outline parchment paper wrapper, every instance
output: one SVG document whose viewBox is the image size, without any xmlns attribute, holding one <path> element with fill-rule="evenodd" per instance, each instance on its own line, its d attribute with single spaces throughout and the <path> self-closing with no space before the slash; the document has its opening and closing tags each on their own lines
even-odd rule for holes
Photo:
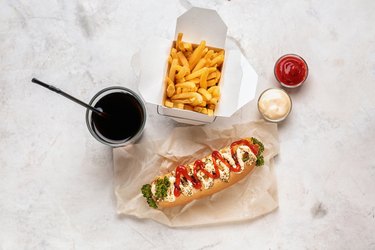
<svg viewBox="0 0 375 250">
<path fill-rule="evenodd" d="M 243 124 L 239 124 L 227 129 L 215 129 L 204 126 L 185 127 L 175 128 L 168 139 L 164 141 L 147 141 L 142 143 L 114 149 L 115 191 L 117 199 L 117 213 L 143 218 L 148 218 L 172 227 L 177 227 L 214 224 L 247 220 L 269 213 L 278 207 L 277 186 L 273 163 L 273 157 L 278 154 L 279 148 L 276 124 L 261 121 Z M 164 174 L 175 168 L 179 164 L 186 164 L 210 154 L 212 150 L 221 148 L 240 138 L 255 137 L 261 140 L 265 146 L 265 166 L 257 167 L 252 174 L 229 188 L 208 197 L 194 201 L 184 206 L 175 207 L 161 210 L 150 208 L 140 191 L 142 185 L 150 182 L 155 176 Z"/>
</svg>

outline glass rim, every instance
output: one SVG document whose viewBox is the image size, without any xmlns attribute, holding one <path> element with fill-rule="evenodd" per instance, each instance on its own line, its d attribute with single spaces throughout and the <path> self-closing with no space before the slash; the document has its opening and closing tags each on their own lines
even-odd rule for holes
<svg viewBox="0 0 375 250">
<path fill-rule="evenodd" d="M 91 135 L 98 141 L 108 146 L 114 147 L 118 147 L 127 145 L 132 143 L 139 139 L 143 132 L 145 125 L 147 117 L 146 109 L 145 104 L 143 100 L 137 93 L 130 89 L 125 87 L 119 86 L 112 86 L 103 89 L 96 93 L 90 100 L 89 105 L 92 105 L 95 101 L 99 101 L 103 97 L 106 92 L 114 91 L 110 93 L 123 92 L 128 93 L 132 95 L 137 101 L 139 103 L 143 113 L 144 114 L 141 126 L 137 132 L 133 137 L 128 138 L 124 140 L 113 140 L 103 137 L 105 136 L 100 136 L 96 133 L 94 131 L 92 124 L 92 111 L 88 109 L 86 111 L 86 124 Z"/>
</svg>

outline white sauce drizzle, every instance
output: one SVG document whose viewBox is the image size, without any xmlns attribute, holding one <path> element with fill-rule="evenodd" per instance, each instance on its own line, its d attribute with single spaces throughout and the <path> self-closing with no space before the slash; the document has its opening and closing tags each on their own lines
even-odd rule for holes
<svg viewBox="0 0 375 250">
<path fill-rule="evenodd" d="M 246 153 L 248 154 L 248 158 L 247 162 L 250 161 L 252 165 L 253 161 L 254 163 L 254 157 L 256 162 L 256 157 L 253 153 L 249 147 L 241 145 L 241 146 L 238 147 L 236 151 L 236 155 L 241 168 L 241 173 L 244 169 L 244 164 L 245 166 L 243 159 L 244 154 Z"/>
<path fill-rule="evenodd" d="M 242 145 L 237 148 L 236 153 L 237 158 L 242 170 L 236 173 L 240 173 L 244 170 L 245 162 L 249 162 L 254 163 L 257 158 L 248 146 Z M 220 179 L 225 182 L 228 182 L 230 177 L 230 169 L 223 163 L 219 159 L 217 161 L 219 168 Z M 208 189 L 212 187 L 214 183 L 213 178 L 207 177 L 202 171 L 198 171 L 197 176 L 202 185 L 204 189 Z M 175 171 L 172 172 L 173 176 L 169 176 L 170 186 L 167 192 L 167 196 L 163 199 L 166 201 L 172 202 L 176 199 L 174 195 L 174 184 L 176 179 L 174 175 L 175 175 Z M 179 186 L 182 194 L 186 196 L 190 196 L 193 194 L 194 190 L 193 184 L 188 180 L 181 182 Z M 236 167 L 235 162 L 231 155 L 230 148 L 225 149 L 220 151 L 220 152 L 224 159 L 228 161 L 230 165 Z M 211 173 L 215 172 L 212 156 L 209 156 L 201 160 L 205 163 L 204 168 Z M 191 176 L 193 175 L 194 164 L 187 165 L 188 174 Z M 151 193 L 155 194 L 156 189 L 154 181 L 151 185 Z M 249 156 L 247 161 L 243 162 L 243 157 L 246 152 Z"/>
<path fill-rule="evenodd" d="M 166 201 L 171 202 L 175 201 L 174 191 L 174 187 L 175 179 L 177 179 L 173 176 L 169 176 L 170 185 L 167 191 L 167 196 L 163 199 Z"/>
<path fill-rule="evenodd" d="M 186 184 L 185 183 L 184 185 L 182 180 L 179 186 L 183 195 L 187 196 L 191 196 L 193 193 L 193 184 L 188 180 L 187 179 Z"/>
</svg>

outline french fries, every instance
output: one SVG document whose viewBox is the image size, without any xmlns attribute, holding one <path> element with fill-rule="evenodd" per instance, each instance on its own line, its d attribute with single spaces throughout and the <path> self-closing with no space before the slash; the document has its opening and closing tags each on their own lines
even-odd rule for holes
<svg viewBox="0 0 375 250">
<path fill-rule="evenodd" d="M 171 50 L 168 60 L 169 67 L 166 78 L 166 98 L 164 104 L 166 107 L 183 109 L 202 113 L 211 116 L 213 116 L 216 107 L 220 98 L 220 89 L 218 85 L 221 77 L 221 70 L 224 59 L 224 50 L 206 47 L 206 41 L 202 41 L 197 45 L 182 41 L 183 34 L 179 32 L 175 45 Z"/>
</svg>

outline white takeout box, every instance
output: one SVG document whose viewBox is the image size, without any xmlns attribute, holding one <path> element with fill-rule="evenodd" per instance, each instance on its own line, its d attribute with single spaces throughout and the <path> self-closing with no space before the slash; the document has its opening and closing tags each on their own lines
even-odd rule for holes
<svg viewBox="0 0 375 250">
<path fill-rule="evenodd" d="M 176 26 L 175 38 L 170 40 L 159 38 L 154 38 L 140 52 L 140 68 L 139 91 L 146 102 L 157 105 L 157 112 L 162 115 L 170 117 L 179 122 L 196 125 L 210 123 L 214 121 L 216 117 L 229 117 L 247 103 L 253 99 L 255 95 L 258 76 L 252 67 L 247 61 L 237 46 L 227 40 L 227 27 L 216 11 L 214 10 L 193 7 L 178 18 Z M 183 33 L 183 41 L 198 44 L 204 39 L 208 47 L 225 48 L 225 56 L 222 71 L 222 75 L 219 84 L 221 95 L 220 99 L 215 111 L 214 116 L 210 116 L 196 112 L 174 108 L 168 108 L 163 105 L 165 88 L 165 78 L 168 65 L 167 61 L 174 39 L 175 41 L 179 32 Z"/>
</svg>

